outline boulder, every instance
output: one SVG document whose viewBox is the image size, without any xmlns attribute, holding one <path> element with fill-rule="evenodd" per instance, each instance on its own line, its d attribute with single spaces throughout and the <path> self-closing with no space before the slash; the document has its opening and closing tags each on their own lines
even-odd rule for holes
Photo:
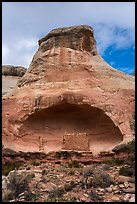
<svg viewBox="0 0 137 204">
<path fill-rule="evenodd" d="M 117 182 L 122 184 L 123 183 L 124 185 L 125 182 L 129 182 L 131 178 L 132 177 L 124 176 L 121 175 L 117 177 L 116 180 Z"/>
</svg>

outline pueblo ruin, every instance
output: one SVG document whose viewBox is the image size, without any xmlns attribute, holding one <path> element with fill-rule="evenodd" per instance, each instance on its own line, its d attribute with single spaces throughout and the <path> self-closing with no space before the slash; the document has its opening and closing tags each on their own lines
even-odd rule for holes
<svg viewBox="0 0 137 204">
<path fill-rule="evenodd" d="M 135 87 L 134 76 L 128 75 L 113 68 L 104 61 L 102 57 L 98 54 L 93 30 L 90 26 L 82 25 L 81 26 L 65 27 L 52 30 L 50 33 L 38 41 L 39 47 L 32 60 L 28 69 L 25 74 L 18 82 L 16 87 L 10 96 L 3 97 L 2 116 L 2 142 L 5 148 L 9 148 L 16 151 L 31 152 L 45 152 L 69 150 L 82 151 L 89 151 L 97 155 L 99 152 L 112 150 L 116 146 L 131 141 L 134 137 L 131 127 L 131 122 L 134 109 L 134 101 Z"/>
</svg>

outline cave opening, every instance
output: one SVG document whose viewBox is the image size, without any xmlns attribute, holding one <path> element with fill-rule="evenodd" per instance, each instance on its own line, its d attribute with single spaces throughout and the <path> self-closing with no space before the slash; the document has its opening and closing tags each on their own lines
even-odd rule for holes
<svg viewBox="0 0 137 204">
<path fill-rule="evenodd" d="M 34 113 L 28 117 L 25 121 L 23 125 L 23 132 L 25 132 L 25 137 L 24 135 L 23 140 L 27 142 L 27 141 L 31 142 L 31 147 L 37 151 L 41 150 L 45 152 L 65 150 L 87 151 L 91 151 L 95 154 L 101 152 L 99 151 L 104 151 L 108 150 L 112 148 L 123 140 L 123 137 L 118 127 L 116 127 L 111 118 L 106 115 L 103 110 L 86 104 L 77 105 L 75 104 L 64 103 L 64 104 L 55 105 L 51 107 L 44 109 L 39 110 Z"/>
</svg>

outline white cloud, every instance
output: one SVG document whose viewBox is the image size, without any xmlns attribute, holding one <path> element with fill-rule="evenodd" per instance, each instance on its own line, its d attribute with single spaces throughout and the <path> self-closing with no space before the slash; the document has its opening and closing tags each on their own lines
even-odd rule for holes
<svg viewBox="0 0 137 204">
<path fill-rule="evenodd" d="M 98 52 L 101 54 L 103 54 L 106 49 L 111 45 L 114 43 L 114 27 L 108 26 L 110 25 L 102 24 L 97 24 L 94 29 L 95 31 L 95 35 L 97 43 Z"/>
<path fill-rule="evenodd" d="M 116 49 L 126 49 L 132 47 L 130 46 L 134 46 L 135 40 L 135 35 L 134 28 L 132 29 L 122 29 L 118 27 L 115 27 L 111 25 L 103 24 L 97 24 L 94 29 L 95 31 L 95 36 L 97 41 L 97 45 L 98 51 L 101 55 L 103 55 L 107 48 L 113 45 L 113 48 Z M 111 50 L 111 52 L 110 55 L 112 52 Z"/>
<path fill-rule="evenodd" d="M 8 56 L 9 52 L 9 51 L 8 47 L 4 45 L 2 45 L 2 61 L 3 63 Z"/>
<path fill-rule="evenodd" d="M 38 46 L 35 39 L 20 39 L 22 40 L 17 39 L 14 43 L 15 44 L 8 44 L 7 42 L 6 46 L 2 46 L 2 50 L 3 56 L 2 54 L 3 62 L 3 66 L 4 64 L 11 65 L 20 65 L 26 67 L 28 67 L 34 54 L 36 51 Z"/>
<path fill-rule="evenodd" d="M 97 43 L 98 52 L 103 55 L 105 51 L 109 46 L 114 45 L 114 49 L 120 49 L 127 48 L 134 45 L 135 13 L 135 2 L 2 2 L 2 32 L 3 56 L 2 54 L 4 64 L 17 64 L 27 66 L 29 61 L 28 58 L 32 58 L 31 54 L 32 56 L 37 48 L 38 40 L 45 35 L 51 30 L 58 27 L 86 24 L 93 27 Z"/>
<path fill-rule="evenodd" d="M 15 43 L 16 45 L 16 49 L 19 50 L 22 48 L 26 49 L 24 48 L 28 49 L 31 48 L 36 47 L 37 43 L 36 45 L 37 39 L 27 39 L 23 38 L 25 39 L 21 38 L 23 39 L 17 39 Z"/>
</svg>

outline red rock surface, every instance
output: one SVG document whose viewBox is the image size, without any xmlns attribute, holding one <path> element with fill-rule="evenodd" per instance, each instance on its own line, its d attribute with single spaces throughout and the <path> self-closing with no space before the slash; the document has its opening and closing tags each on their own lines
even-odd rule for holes
<svg viewBox="0 0 137 204">
<path fill-rule="evenodd" d="M 135 87 L 134 76 L 128 75 L 113 68 L 106 63 L 97 52 L 95 39 L 92 28 L 88 26 L 78 26 L 52 30 L 47 36 L 39 40 L 39 47 L 33 58 L 28 70 L 23 77 L 19 80 L 16 88 L 11 96 L 3 98 L 3 107 L 2 112 L 3 116 L 3 142 L 4 146 L 18 151 L 30 152 L 37 151 L 42 151 L 46 152 L 72 148 L 72 150 L 91 151 L 96 154 L 102 151 L 110 150 L 118 144 L 127 142 L 133 139 L 133 133 L 130 125 L 134 109 L 134 101 Z M 63 138 L 67 133 L 70 138 L 65 145 Z"/>
</svg>

